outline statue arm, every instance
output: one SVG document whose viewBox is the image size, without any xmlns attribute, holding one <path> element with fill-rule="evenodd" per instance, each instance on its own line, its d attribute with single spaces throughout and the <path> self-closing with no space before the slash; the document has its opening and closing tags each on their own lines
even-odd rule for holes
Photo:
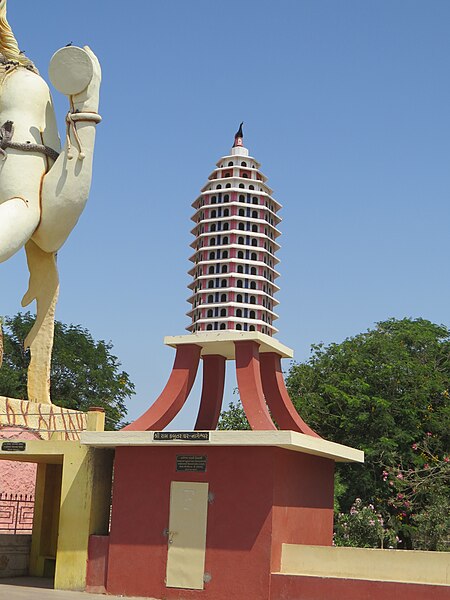
<svg viewBox="0 0 450 600">
<path fill-rule="evenodd" d="M 41 219 L 38 227 L 31 239 L 45 252 L 56 252 L 61 247 L 76 224 L 85 206 L 89 193 L 91 183 L 96 124 L 100 120 L 98 116 L 99 94 L 101 78 L 101 69 L 97 58 L 89 48 L 84 48 L 92 64 L 92 77 L 87 87 L 79 93 L 68 96 L 70 102 L 68 135 L 61 153 L 43 179 L 41 201 Z M 44 144 L 50 144 L 51 140 L 47 138 L 44 130 Z M 65 49 L 70 52 L 71 48 Z"/>
</svg>

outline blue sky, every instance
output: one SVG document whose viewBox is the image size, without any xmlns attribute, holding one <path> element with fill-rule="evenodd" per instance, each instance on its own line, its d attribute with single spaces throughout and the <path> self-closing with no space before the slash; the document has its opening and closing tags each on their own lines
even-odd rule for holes
<svg viewBox="0 0 450 600">
<path fill-rule="evenodd" d="M 21 46 L 45 76 L 52 53 L 69 42 L 91 45 L 103 65 L 103 82 L 93 182 L 90 199 L 78 225 L 59 254 L 61 293 L 56 318 L 88 327 L 96 339 L 111 340 L 125 370 L 136 384 L 137 394 L 129 404 L 129 418 L 137 418 L 160 393 L 172 366 L 173 351 L 162 344 L 163 335 L 183 334 L 187 324 L 191 205 L 219 157 L 229 152 L 239 121 L 245 121 L 245 144 L 260 163 L 282 205 L 278 339 L 295 350 L 298 361 L 307 359 L 311 343 L 340 341 L 390 317 L 422 317 L 450 326 L 449 230 L 450 218 L 450 3 L 442 1 L 256 0 L 217 2 L 210 0 L 144 0 L 80 2 L 9 0 L 8 16 Z M 23 251 L 0 267 L 1 315 L 15 314 L 28 283 Z M 198 386 L 173 426 L 191 428 L 199 398 Z M 61 132 L 67 100 L 54 92 Z M 230 374 L 225 401 L 232 399 L 234 380 Z"/>
</svg>

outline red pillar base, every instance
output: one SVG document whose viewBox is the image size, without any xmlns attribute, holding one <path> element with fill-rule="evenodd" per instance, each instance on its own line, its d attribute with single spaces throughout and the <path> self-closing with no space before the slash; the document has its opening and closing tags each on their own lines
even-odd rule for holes
<svg viewBox="0 0 450 600">
<path fill-rule="evenodd" d="M 298 415 L 290 399 L 284 383 L 281 367 L 281 356 L 289 356 L 288 350 L 268 336 L 260 334 L 240 334 L 232 335 L 228 332 L 222 336 L 203 334 L 169 338 L 176 349 L 175 362 L 168 381 L 161 395 L 143 415 L 123 429 L 132 431 L 161 430 L 168 426 L 184 405 L 194 382 L 201 354 L 203 352 L 203 386 L 200 406 L 194 430 L 212 430 L 216 428 L 220 414 L 223 396 L 225 371 L 225 363 L 227 359 L 235 359 L 238 388 L 244 411 L 252 430 L 276 430 L 275 420 L 279 429 L 290 430 L 313 436 L 319 437 Z M 213 344 L 213 353 L 210 349 Z"/>
<path fill-rule="evenodd" d="M 250 425 L 253 430 L 272 430 L 276 429 L 268 410 L 264 396 L 261 379 L 260 370 L 260 362 L 259 347 L 257 343 L 253 341 L 244 341 L 240 342 L 235 342 L 236 354 L 236 369 L 239 392 L 243 408 Z"/>
<path fill-rule="evenodd" d="M 305 434 L 320 437 L 303 420 L 297 412 L 288 394 L 284 381 L 281 365 L 281 359 L 279 355 L 275 353 L 264 353 L 260 355 L 260 363 L 263 391 L 271 412 L 280 429 L 296 431 Z"/>
<path fill-rule="evenodd" d="M 203 380 L 202 393 L 198 416 L 194 429 L 197 430 L 215 430 L 219 420 L 223 397 L 225 377 L 225 369 L 226 357 L 219 355 L 208 355 L 203 358 Z"/>
<path fill-rule="evenodd" d="M 164 429 L 174 418 L 182 408 L 190 392 L 195 379 L 200 358 L 201 347 L 194 344 L 178 346 L 173 368 L 168 381 L 162 393 L 149 409 L 139 418 L 123 429 L 127 430 L 139 431 Z"/>
</svg>

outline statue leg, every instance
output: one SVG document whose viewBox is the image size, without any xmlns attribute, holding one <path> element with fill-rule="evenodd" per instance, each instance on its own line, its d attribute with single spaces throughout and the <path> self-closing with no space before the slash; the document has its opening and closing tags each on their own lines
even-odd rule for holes
<svg viewBox="0 0 450 600">
<path fill-rule="evenodd" d="M 32 199 L 19 196 L 17 196 L 0 203 L 0 263 L 5 261 L 11 257 L 22 248 L 29 239 L 38 225 L 40 216 L 39 201 L 37 197 Z"/>
<path fill-rule="evenodd" d="M 50 393 L 50 380 L 51 358 L 54 334 L 54 319 L 59 290 L 59 281 L 55 254 L 42 251 L 31 239 L 25 246 L 30 277 L 28 290 L 22 300 L 22 306 L 26 306 L 36 299 L 36 320 L 25 341 L 25 348 L 30 347 L 31 359 L 28 371 L 28 399 L 35 402 L 51 404 Z"/>
<path fill-rule="evenodd" d="M 158 398 L 147 411 L 136 420 L 124 428 L 124 430 L 140 431 L 161 430 L 168 425 L 181 409 L 185 402 L 190 392 L 195 379 L 200 358 L 201 347 L 194 344 L 186 344 L 177 347 L 173 368 L 168 381 L 164 389 Z"/>
<path fill-rule="evenodd" d="M 194 430 L 215 430 L 219 419 L 223 398 L 225 375 L 225 366 L 226 360 L 224 356 L 218 355 L 207 355 L 203 357 L 203 380 L 202 393 L 199 411 Z"/>
</svg>

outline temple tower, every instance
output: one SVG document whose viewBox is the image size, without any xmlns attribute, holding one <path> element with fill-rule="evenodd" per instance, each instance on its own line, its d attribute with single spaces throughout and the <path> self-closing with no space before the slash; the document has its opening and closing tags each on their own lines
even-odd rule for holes
<svg viewBox="0 0 450 600">
<path fill-rule="evenodd" d="M 278 276 L 276 255 L 280 204 L 275 200 L 258 163 L 243 145 L 243 132 L 241 123 L 230 154 L 221 158 L 193 205 L 195 226 L 191 232 L 195 235 L 191 286 L 191 323 L 187 328 L 189 335 L 166 336 L 163 343 L 176 349 L 174 364 L 165 388 L 145 413 L 124 429 L 131 430 L 161 430 L 168 426 L 181 409 L 190 394 L 201 359 L 203 363 L 203 383 L 199 409 L 194 430 L 216 430 L 222 404 L 227 360 L 235 364 L 239 395 L 251 428 L 255 430 L 274 430 L 278 428 L 300 432 L 315 437 L 319 437 L 300 417 L 292 404 L 285 386 L 280 359 L 293 357 L 293 351 L 272 337 L 277 331 L 272 322 L 276 319 L 274 293 L 279 289 L 275 282 Z"/>
<path fill-rule="evenodd" d="M 256 331 L 271 336 L 278 331 L 273 323 L 278 318 L 274 311 L 278 302 L 273 296 L 279 289 L 275 282 L 278 277 L 276 251 L 280 248 L 276 240 L 280 234 L 277 226 L 281 220 L 278 214 L 281 206 L 272 196 L 272 191 L 267 184 L 267 178 L 260 170 L 260 164 L 251 156 L 243 144 L 242 122 L 230 153 L 220 159 L 201 192 L 192 205 L 195 210 L 192 220 L 195 224 L 192 232 L 195 238 L 191 245 L 195 252 L 190 258 L 194 265 L 189 272 L 194 279 L 190 285 L 191 295 L 188 300 L 192 306 L 188 314 L 193 321 L 186 329 L 192 333 L 217 330 Z"/>
</svg>

